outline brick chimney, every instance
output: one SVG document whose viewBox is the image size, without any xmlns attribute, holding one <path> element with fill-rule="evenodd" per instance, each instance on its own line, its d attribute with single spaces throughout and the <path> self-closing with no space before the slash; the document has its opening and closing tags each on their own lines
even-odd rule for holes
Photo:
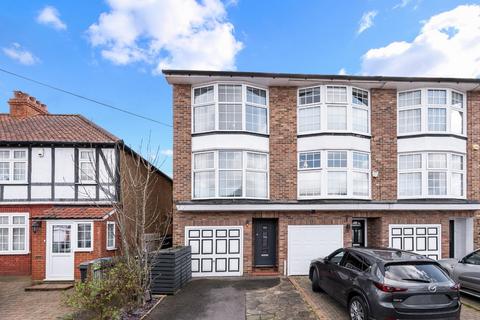
<svg viewBox="0 0 480 320">
<path fill-rule="evenodd" d="M 17 118 L 24 118 L 32 116 L 39 115 L 48 114 L 47 107 L 45 104 L 43 104 L 35 98 L 23 92 L 19 91 L 14 91 L 14 96 L 8 102 L 10 106 L 10 116 Z"/>
</svg>

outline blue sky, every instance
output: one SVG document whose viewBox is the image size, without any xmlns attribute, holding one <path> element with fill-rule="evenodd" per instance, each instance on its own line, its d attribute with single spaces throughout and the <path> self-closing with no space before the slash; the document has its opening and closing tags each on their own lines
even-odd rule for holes
<svg viewBox="0 0 480 320">
<path fill-rule="evenodd" d="M 159 72 L 162 68 L 233 69 L 237 70 L 337 74 L 429 75 L 473 77 L 480 77 L 480 2 L 424 0 L 277 1 L 163 0 L 60 1 L 12 1 L 0 1 L 0 67 L 166 123 L 172 123 L 171 89 Z M 7 101 L 15 89 L 25 91 L 47 104 L 51 113 L 81 113 L 118 136 L 136 149 L 150 138 L 152 148 L 161 150 L 161 169 L 171 175 L 172 128 L 109 110 L 89 102 L 0 73 L 0 112 L 8 112 Z"/>
</svg>

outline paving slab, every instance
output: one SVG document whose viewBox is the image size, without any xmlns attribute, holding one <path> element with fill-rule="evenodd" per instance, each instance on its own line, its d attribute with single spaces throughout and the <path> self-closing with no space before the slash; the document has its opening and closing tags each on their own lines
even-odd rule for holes
<svg viewBox="0 0 480 320">
<path fill-rule="evenodd" d="M 27 287 L 23 290 L 28 291 L 62 291 L 70 289 L 74 287 L 74 283 L 43 283 L 39 284 L 35 284 Z"/>
</svg>

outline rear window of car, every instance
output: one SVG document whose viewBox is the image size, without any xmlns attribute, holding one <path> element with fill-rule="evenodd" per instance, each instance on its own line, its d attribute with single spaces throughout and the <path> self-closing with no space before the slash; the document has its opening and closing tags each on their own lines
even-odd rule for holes
<svg viewBox="0 0 480 320">
<path fill-rule="evenodd" d="M 449 279 L 439 266 L 435 264 L 392 264 L 385 266 L 385 278 L 398 281 L 417 282 L 431 283 L 434 282 L 444 282 L 449 281 Z"/>
</svg>

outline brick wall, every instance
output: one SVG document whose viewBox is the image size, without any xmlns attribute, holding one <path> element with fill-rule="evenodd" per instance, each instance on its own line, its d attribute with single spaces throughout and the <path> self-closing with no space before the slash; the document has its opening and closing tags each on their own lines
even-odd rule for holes
<svg viewBox="0 0 480 320">
<path fill-rule="evenodd" d="M 269 125 L 270 131 L 269 147 L 270 167 L 270 200 L 297 200 L 297 194 L 297 113 L 297 87 L 270 87 L 269 90 L 270 121 Z"/>
<path fill-rule="evenodd" d="M 469 200 L 480 200 L 480 149 L 478 149 L 480 146 L 480 92 L 467 92 L 467 138 L 468 136 L 467 145 L 467 196 Z"/>
<path fill-rule="evenodd" d="M 396 103 L 396 90 L 372 89 L 371 94 L 371 165 L 372 171 L 378 171 L 379 175 L 375 178 L 372 177 L 372 200 L 395 200 L 397 197 L 397 139 L 396 112 L 397 108 Z"/>
</svg>

